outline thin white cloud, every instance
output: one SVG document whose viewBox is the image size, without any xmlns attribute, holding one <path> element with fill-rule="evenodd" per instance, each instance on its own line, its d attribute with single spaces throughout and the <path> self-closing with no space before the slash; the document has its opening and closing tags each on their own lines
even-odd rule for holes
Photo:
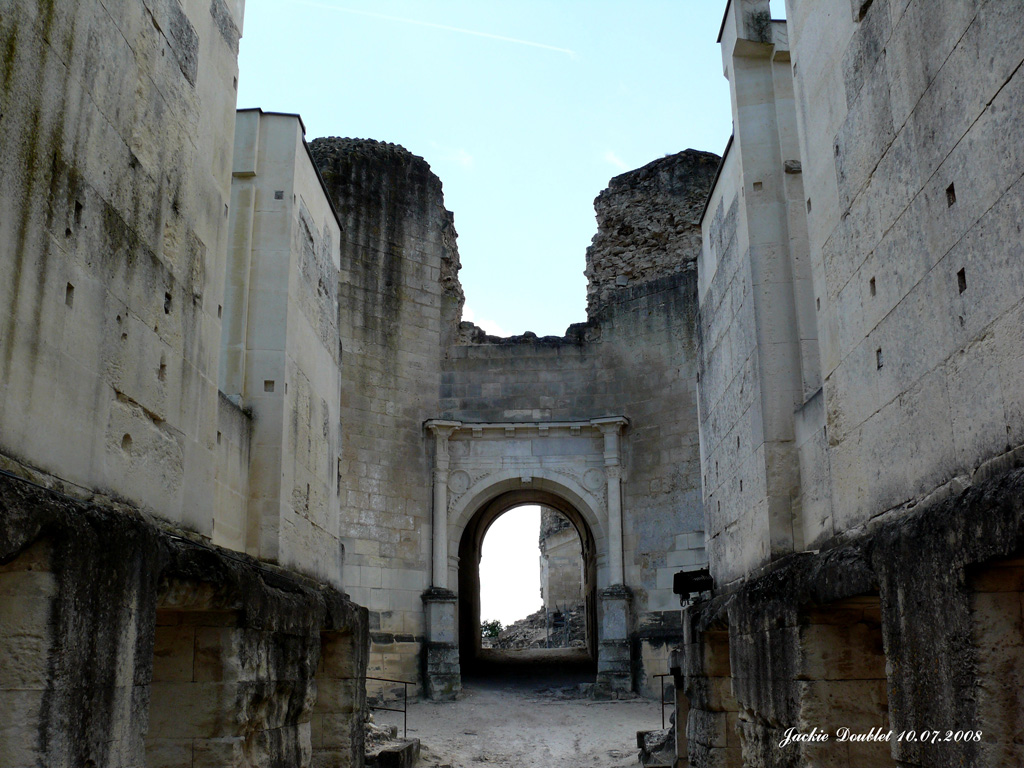
<svg viewBox="0 0 1024 768">
<path fill-rule="evenodd" d="M 466 169 L 471 168 L 474 163 L 474 159 L 473 155 L 463 148 L 456 148 L 445 146 L 432 141 L 431 146 L 437 152 L 432 159 L 436 158 L 440 162 L 456 165 Z"/>
<path fill-rule="evenodd" d="M 458 149 L 452 153 L 451 158 L 454 162 L 463 167 L 468 168 L 472 166 L 474 158 L 470 153 L 463 149 Z"/>
<path fill-rule="evenodd" d="M 613 166 L 623 171 L 630 170 L 630 166 L 615 154 L 612 150 L 607 150 L 604 155 L 604 160 Z"/>
<path fill-rule="evenodd" d="M 478 31 L 402 17 L 391 16 L 372 12 L 336 6 L 310 0 L 293 0 L 298 4 L 347 13 L 431 28 L 485 38 L 567 54 L 574 58 L 576 54 L 572 50 L 536 42 Z"/>
<path fill-rule="evenodd" d="M 487 333 L 494 336 L 507 337 L 514 335 L 496 323 L 486 318 L 478 317 L 471 307 L 468 304 L 463 307 L 463 320 L 474 324 L 481 328 Z"/>
</svg>

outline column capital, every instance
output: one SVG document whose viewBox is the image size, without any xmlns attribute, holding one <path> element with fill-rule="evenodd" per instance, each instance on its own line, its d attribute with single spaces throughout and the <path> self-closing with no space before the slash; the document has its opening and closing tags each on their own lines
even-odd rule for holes
<svg viewBox="0 0 1024 768">
<path fill-rule="evenodd" d="M 627 418 L 621 417 L 609 417 L 591 420 L 591 424 L 601 431 L 604 439 L 604 456 L 606 468 L 620 465 L 620 435 L 629 422 Z"/>
<path fill-rule="evenodd" d="M 455 431 L 463 426 L 462 422 L 436 419 L 429 419 L 424 424 L 425 428 L 429 430 L 440 438 L 448 438 Z"/>
<path fill-rule="evenodd" d="M 590 420 L 590 424 L 596 427 L 604 434 L 619 434 L 629 426 L 629 420 L 623 416 L 617 416 L 615 417 L 608 417 L 593 419 Z"/>
</svg>

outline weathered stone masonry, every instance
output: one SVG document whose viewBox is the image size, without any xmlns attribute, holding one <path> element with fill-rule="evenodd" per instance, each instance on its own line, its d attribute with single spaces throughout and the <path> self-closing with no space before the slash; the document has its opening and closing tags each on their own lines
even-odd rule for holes
<svg viewBox="0 0 1024 768">
<path fill-rule="evenodd" d="M 179 3 L 174 0 L 63 0 L 4 4 L 0 17 L 0 258 L 6 280 L 0 281 L 0 466 L 8 473 L 0 477 L 0 763 L 4 768 L 270 765 L 361 766 L 368 617 L 341 592 L 337 463 L 337 277 L 340 228 L 306 150 L 297 116 L 248 116 L 236 161 L 234 104 L 242 0 Z M 278 282 L 248 268 L 271 252 Z M 261 153 L 260 127 L 271 151 Z M 275 291 L 284 304 L 263 300 Z"/>
<path fill-rule="evenodd" d="M 591 297 L 588 323 L 570 327 L 565 338 L 516 337 L 496 340 L 463 323 L 459 343 L 451 347 L 442 382 L 441 417 L 466 422 L 568 422 L 610 416 L 624 416 L 630 424 L 621 437 L 624 582 L 631 592 L 628 625 L 633 683 L 646 691 L 654 690 L 650 676 L 665 669 L 669 647 L 679 632 L 670 575 L 681 568 L 696 568 L 704 563 L 695 423 L 693 325 L 696 277 L 693 267 L 695 230 L 700 200 L 711 181 L 716 162 L 714 155 L 689 150 L 654 162 L 637 171 L 617 177 L 596 202 L 599 229 L 587 257 L 592 286 L 600 273 L 601 297 Z M 605 578 L 600 554 L 597 578 L 600 590 L 615 585 Z"/>
<path fill-rule="evenodd" d="M 397 146 L 369 140 L 317 139 L 310 146 L 344 226 L 339 284 L 339 323 L 342 351 L 341 418 L 343 433 L 338 482 L 343 492 L 341 524 L 347 547 L 343 581 L 355 600 L 370 609 L 373 642 L 371 669 L 385 677 L 419 681 L 420 653 L 425 634 L 422 594 L 431 584 L 431 471 L 422 424 L 436 415 L 443 343 L 453 331 L 462 302 L 461 289 L 454 277 L 459 267 L 451 215 L 444 209 L 440 183 L 423 160 Z"/>
<path fill-rule="evenodd" d="M 298 115 L 233 110 L 242 2 L 39 0 L 0 15 L 0 262 L 11 279 L 0 282 L 0 454 L 0 509 L 0 763 L 4 766 L 359 765 L 366 669 L 419 682 L 435 698 L 454 696 L 479 644 L 473 563 L 487 525 L 516 504 L 539 503 L 563 513 L 580 534 L 588 634 L 600 694 L 646 691 L 676 645 L 678 756 L 692 765 L 1019 765 L 1024 647 L 1021 473 L 1024 296 L 1021 270 L 1024 20 L 1016 0 L 790 0 L 788 22 L 772 21 L 766 0 L 729 1 L 720 37 L 733 101 L 734 135 L 723 159 L 689 150 L 616 178 L 596 202 L 599 232 L 587 254 L 588 318 L 561 337 L 496 339 L 463 322 L 453 219 L 427 163 L 399 147 L 366 140 L 324 139 L 307 148 Z M 839 728 L 982 732 L 981 740 L 777 747 L 784 729 Z M 715 592 L 677 612 L 672 575 L 709 564 Z"/>
<path fill-rule="evenodd" d="M 677 751 L 679 763 L 695 766 L 898 765 L 902 766 L 1019 765 L 1021 650 L 1021 383 L 1020 178 L 1022 23 L 1019 6 L 1006 2 L 789 2 L 787 22 L 769 22 L 768 2 L 734 0 L 727 4 L 720 40 L 733 98 L 735 132 L 706 207 L 699 271 L 700 436 L 708 553 L 716 588 L 682 612 L 686 639 L 673 658 L 677 689 Z M 938 734 L 938 739 L 839 744 L 840 728 Z M 807 734 L 814 728 L 830 732 L 830 742 L 778 746 L 788 727 Z"/>
<path fill-rule="evenodd" d="M 571 327 L 566 337 L 493 339 L 460 320 L 462 301 L 451 214 L 444 209 L 441 185 L 424 161 L 395 146 L 363 140 L 322 139 L 311 147 L 345 228 L 339 302 L 343 352 L 341 485 L 346 489 L 342 524 L 349 539 L 344 581 L 356 600 L 369 606 L 375 634 L 370 666 L 388 676 L 418 677 L 423 644 L 431 642 L 430 658 L 445 649 L 445 680 L 459 668 L 455 638 L 430 640 L 424 621 L 431 616 L 445 638 L 456 621 L 455 589 L 462 590 L 457 559 L 437 564 L 435 558 L 459 558 L 463 525 L 453 507 L 444 511 L 448 536 L 437 536 L 438 504 L 453 505 L 466 489 L 482 505 L 494 494 L 514 490 L 494 471 L 513 467 L 529 433 L 565 430 L 567 439 L 596 419 L 624 417 L 629 425 L 609 467 L 597 447 L 598 507 L 604 509 L 605 477 L 617 473 L 612 498 L 621 510 L 621 576 L 612 577 L 605 551 L 595 552 L 594 584 L 600 589 L 623 584 L 630 589 L 615 599 L 630 603 L 619 650 L 618 685 L 641 686 L 668 658 L 664 637 L 678 637 L 679 627 L 669 584 L 674 570 L 703 563 L 692 379 L 693 260 L 699 204 L 717 166 L 714 155 L 689 151 L 615 179 L 613 201 L 600 206 L 599 234 L 588 256 L 591 268 L 618 277 L 592 305 L 590 322 Z M 478 474 L 466 484 L 459 454 L 443 466 L 437 461 L 438 429 L 454 430 L 452 447 L 470 457 L 489 450 L 491 481 Z M 563 438 L 552 438 L 532 461 L 538 467 L 576 461 Z M 463 647 L 471 636 L 472 607 L 458 609 Z M 651 233 L 638 253 L 625 246 L 634 227 Z M 506 439 L 474 445 L 474 434 Z M 669 248 L 669 256 L 652 254 L 657 242 Z M 598 635 L 596 594 L 592 634 Z M 603 529 L 594 532 L 596 543 L 605 542 Z"/>
<path fill-rule="evenodd" d="M 707 751 L 743 743 L 742 764 L 774 766 L 802 765 L 813 759 L 807 747 L 787 751 L 776 748 L 786 729 L 830 728 L 917 730 L 982 730 L 988 734 L 983 743 L 900 744 L 892 757 L 909 765 L 1011 765 L 1019 759 L 1018 747 L 1005 739 L 1015 727 L 1020 642 L 1013 640 L 1020 621 L 1022 522 L 1021 470 L 1005 472 L 937 505 L 897 514 L 825 552 L 794 554 L 735 591 L 683 610 L 688 642 L 676 658 L 678 683 L 689 699 L 689 758 L 692 765 L 718 764 Z M 720 718 L 714 713 L 726 711 L 709 691 L 719 668 L 700 644 L 723 643 L 730 662 L 728 696 L 735 696 L 740 720 Z M 880 751 L 852 747 L 846 765 L 892 765 L 888 744 Z M 817 759 L 837 760 L 837 745 L 831 744 L 817 752 Z M 740 765 L 740 754 L 731 752 L 724 765 Z"/>
<path fill-rule="evenodd" d="M 0 477 L 0 670 L 0 707 L 6 713 L 0 731 L 0 764 L 7 766 L 212 766 L 266 764 L 361 766 L 363 687 L 358 680 L 366 668 L 366 612 L 337 590 L 181 534 L 123 504 L 98 498 L 88 503 L 7 475 Z"/>
</svg>

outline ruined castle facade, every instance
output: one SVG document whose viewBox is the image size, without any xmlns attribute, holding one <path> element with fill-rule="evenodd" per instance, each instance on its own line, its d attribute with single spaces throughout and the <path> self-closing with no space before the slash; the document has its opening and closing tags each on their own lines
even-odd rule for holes
<svg viewBox="0 0 1024 768">
<path fill-rule="evenodd" d="M 1011 1 L 789 0 L 787 22 L 771 21 L 767 1 L 730 0 L 721 29 L 722 64 L 732 92 L 734 131 L 704 213 L 698 272 L 699 418 L 706 543 L 715 589 L 693 597 L 684 611 L 685 642 L 674 655 L 678 708 L 677 756 L 692 766 L 1007 766 L 1024 764 L 1020 743 L 1024 633 L 1020 605 L 1024 524 L 1022 453 L 1024 438 L 1024 279 L 1024 154 L 1024 13 Z M 838 728 L 867 735 L 873 727 L 894 734 L 886 741 L 837 741 Z M 832 734 L 829 741 L 783 743 L 787 732 L 809 734 L 814 728 Z"/>
<path fill-rule="evenodd" d="M 0 767 L 85 766 L 361 765 L 366 675 L 410 680 L 435 699 L 453 697 L 480 650 L 478 554 L 489 524 L 512 507 L 534 503 L 564 515 L 581 543 L 582 593 L 599 695 L 653 691 L 652 676 L 672 667 L 677 688 L 677 758 L 693 765 L 1017 765 L 1023 633 L 1020 447 L 1022 438 L 1022 112 L 1024 15 L 1015 0 L 789 0 L 789 22 L 771 21 L 767 0 L 729 0 L 720 36 L 735 130 L 723 157 L 688 150 L 615 178 L 597 200 L 598 233 L 587 253 L 588 317 L 561 336 L 496 338 L 463 321 L 454 219 L 425 160 L 382 141 L 328 138 L 306 143 L 298 115 L 234 109 L 243 0 L 11 0 L 0 17 L 0 323 Z M 787 729 L 940 731 L 942 740 L 779 745 Z M 715 584 L 679 608 L 674 575 L 707 567 Z"/>
<path fill-rule="evenodd" d="M 234 109 L 242 1 L 76 0 L 9 5 L 0 19 L 2 49 L 0 231 L 3 321 L 0 337 L 0 493 L 0 766 L 356 765 L 361 759 L 366 675 L 408 680 L 435 698 L 453 697 L 480 647 L 478 553 L 487 528 L 502 512 L 524 503 L 545 505 L 568 518 L 580 542 L 588 647 L 597 667 L 597 689 L 608 696 L 648 687 L 683 632 L 671 578 L 676 569 L 705 564 L 694 385 L 697 365 L 694 317 L 700 213 L 719 158 L 690 150 L 616 179 L 598 201 L 599 233 L 588 253 L 589 317 L 562 337 L 494 339 L 462 320 L 454 221 L 428 163 L 399 147 L 370 140 L 324 139 L 307 144 L 299 115 Z"/>
<path fill-rule="evenodd" d="M 690 150 L 616 179 L 597 201 L 599 232 L 587 256 L 592 290 L 589 321 L 571 327 L 565 336 L 494 338 L 460 319 L 463 300 L 452 216 L 445 210 L 440 183 L 424 161 L 391 144 L 334 138 L 313 140 L 310 147 L 343 226 L 338 330 L 342 349 L 340 485 L 344 495 L 341 535 L 346 547 L 343 582 L 353 599 L 369 608 L 372 644 L 369 664 L 389 676 L 422 680 L 430 696 L 456 695 L 462 669 L 472 665 L 480 649 L 479 562 L 481 543 L 490 523 L 508 509 L 530 502 L 559 511 L 570 520 L 581 542 L 590 650 L 597 664 L 598 687 L 613 695 L 649 685 L 650 676 L 666 668 L 670 647 L 682 632 L 671 576 L 680 567 L 704 565 L 694 380 L 697 362 L 693 320 L 700 213 L 719 158 Z"/>
</svg>

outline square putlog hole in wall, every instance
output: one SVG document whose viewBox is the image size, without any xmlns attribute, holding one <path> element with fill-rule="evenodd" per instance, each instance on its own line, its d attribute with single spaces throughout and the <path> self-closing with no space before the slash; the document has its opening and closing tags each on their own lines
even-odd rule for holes
<svg viewBox="0 0 1024 768">
<path fill-rule="evenodd" d="M 275 391 L 275 380 L 264 380 L 264 392 L 271 393 Z"/>
</svg>

